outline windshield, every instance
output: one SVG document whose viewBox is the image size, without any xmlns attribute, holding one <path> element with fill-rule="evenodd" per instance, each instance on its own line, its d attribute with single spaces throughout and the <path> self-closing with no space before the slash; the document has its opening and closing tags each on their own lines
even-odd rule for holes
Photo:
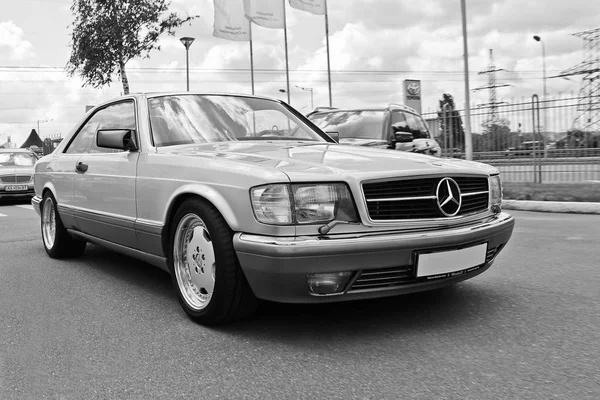
<svg viewBox="0 0 600 400">
<path fill-rule="evenodd" d="M 249 140 L 273 140 L 316 141 L 325 142 L 326 140 L 310 128 L 278 102 L 258 98 L 217 95 L 174 95 L 152 98 L 148 100 L 151 128 L 155 146 L 159 147 L 186 144 Z"/>
<path fill-rule="evenodd" d="M 37 160 L 36 156 L 30 153 L 10 152 L 2 152 L 0 155 L 0 167 L 15 166 L 22 166 L 24 167 L 33 166 Z"/>
<path fill-rule="evenodd" d="M 313 123 L 326 132 L 338 132 L 340 138 L 383 139 L 383 128 L 385 117 L 385 111 L 338 111 L 334 112 L 317 113 L 309 116 Z"/>
</svg>

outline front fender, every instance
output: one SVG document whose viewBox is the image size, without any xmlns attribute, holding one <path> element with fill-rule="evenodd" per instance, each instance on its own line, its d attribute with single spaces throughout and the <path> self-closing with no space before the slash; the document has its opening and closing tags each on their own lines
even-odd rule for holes
<svg viewBox="0 0 600 400">
<path fill-rule="evenodd" d="M 164 211 L 162 220 L 167 224 L 174 211 L 174 207 L 178 204 L 180 199 L 190 195 L 202 197 L 211 203 L 218 210 L 232 230 L 238 231 L 240 227 L 240 223 L 233 210 L 230 203 L 217 191 L 213 188 L 207 185 L 196 183 L 184 185 L 176 189 L 172 194 L 167 203 L 167 207 Z"/>
</svg>

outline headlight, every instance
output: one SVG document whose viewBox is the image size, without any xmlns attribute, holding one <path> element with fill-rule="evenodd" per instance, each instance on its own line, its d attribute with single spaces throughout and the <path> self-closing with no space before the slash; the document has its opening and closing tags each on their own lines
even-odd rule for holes
<svg viewBox="0 0 600 400">
<path fill-rule="evenodd" d="M 288 185 L 270 185 L 252 189 L 251 194 L 252 202 L 254 213 L 258 221 L 270 224 L 283 225 L 291 224 L 292 220 L 290 195 Z"/>
<path fill-rule="evenodd" d="M 354 203 L 346 185 L 339 183 L 333 184 L 277 184 L 258 187 L 251 190 L 251 196 L 254 213 L 258 221 L 266 224 L 285 225 L 320 223 L 325 223 L 335 220 L 351 222 L 357 222 L 357 215 Z"/>
<path fill-rule="evenodd" d="M 490 200 L 490 207 L 497 206 L 501 206 L 502 200 L 502 189 L 501 180 L 499 175 L 489 177 Z"/>
</svg>

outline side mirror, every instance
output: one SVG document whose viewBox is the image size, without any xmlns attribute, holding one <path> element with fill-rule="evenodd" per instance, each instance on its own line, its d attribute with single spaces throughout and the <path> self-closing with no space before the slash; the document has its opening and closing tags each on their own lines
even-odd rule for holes
<svg viewBox="0 0 600 400">
<path fill-rule="evenodd" d="M 129 151 L 136 151 L 138 148 L 135 139 L 134 131 L 130 129 L 102 129 L 97 131 L 96 140 L 97 147 L 101 147 L 115 149 Z"/>
<path fill-rule="evenodd" d="M 332 138 L 336 143 L 339 143 L 339 132 L 333 131 L 331 132 L 325 132 L 328 136 Z"/>
<path fill-rule="evenodd" d="M 410 143 L 413 141 L 413 137 L 412 133 L 406 132 L 395 132 L 394 135 L 395 141 L 399 143 Z"/>
</svg>

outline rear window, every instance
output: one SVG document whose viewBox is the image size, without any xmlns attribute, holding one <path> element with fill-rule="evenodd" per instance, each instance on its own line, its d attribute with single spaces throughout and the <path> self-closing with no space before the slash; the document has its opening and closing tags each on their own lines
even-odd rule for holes
<svg viewBox="0 0 600 400">
<path fill-rule="evenodd" d="M 310 114 L 309 119 L 325 132 L 338 132 L 340 138 L 382 139 L 385 116 L 385 111 L 341 111 Z"/>
</svg>

